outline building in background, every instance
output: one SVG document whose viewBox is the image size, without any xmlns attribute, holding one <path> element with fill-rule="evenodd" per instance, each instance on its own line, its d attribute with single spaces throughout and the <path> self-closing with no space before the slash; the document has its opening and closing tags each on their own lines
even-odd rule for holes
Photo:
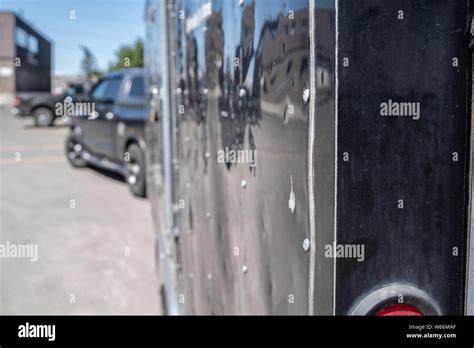
<svg viewBox="0 0 474 348">
<path fill-rule="evenodd" d="M 0 12 L 0 107 L 8 107 L 12 105 L 15 93 L 20 92 L 50 92 L 51 88 L 52 43 L 31 26 L 14 13 L 10 12 Z"/>
</svg>

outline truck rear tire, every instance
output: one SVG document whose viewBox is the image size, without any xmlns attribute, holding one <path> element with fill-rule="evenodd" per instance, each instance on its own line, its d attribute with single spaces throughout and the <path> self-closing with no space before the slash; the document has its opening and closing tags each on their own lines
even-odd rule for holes
<svg viewBox="0 0 474 348">
<path fill-rule="evenodd" d="M 53 125 L 55 120 L 55 116 L 52 110 L 49 109 L 44 107 L 36 108 L 33 112 L 34 123 L 36 127 L 49 127 Z"/>
<path fill-rule="evenodd" d="M 135 196 L 142 197 L 146 197 L 146 183 L 145 164 L 145 160 L 143 152 L 140 148 L 136 143 L 131 143 L 133 144 L 129 145 L 126 151 L 129 155 L 129 159 L 126 163 L 126 180 L 132 192 Z"/>
<path fill-rule="evenodd" d="M 87 166 L 87 162 L 82 158 L 82 151 L 83 149 L 81 144 L 76 141 L 75 137 L 71 134 L 69 134 L 66 140 L 66 155 L 69 162 L 73 167 L 78 168 L 82 168 Z"/>
</svg>

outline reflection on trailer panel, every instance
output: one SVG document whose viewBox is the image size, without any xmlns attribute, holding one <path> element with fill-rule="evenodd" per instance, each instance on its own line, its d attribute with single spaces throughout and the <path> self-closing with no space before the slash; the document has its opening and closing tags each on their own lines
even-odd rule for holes
<svg viewBox="0 0 474 348">
<path fill-rule="evenodd" d="M 468 1 L 390 1 L 322 0 L 238 1 L 170 0 L 148 2 L 146 57 L 148 87 L 150 91 L 150 120 L 147 131 L 149 144 L 150 194 L 156 223 L 158 260 L 164 276 L 164 293 L 169 313 L 213 314 L 363 314 L 461 314 L 463 310 L 468 189 L 470 88 L 465 72 L 472 60 L 467 44 Z"/>
</svg>

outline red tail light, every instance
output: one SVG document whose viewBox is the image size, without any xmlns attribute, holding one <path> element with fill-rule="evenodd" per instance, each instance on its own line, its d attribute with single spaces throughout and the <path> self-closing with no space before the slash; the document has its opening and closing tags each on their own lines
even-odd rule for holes
<svg viewBox="0 0 474 348">
<path fill-rule="evenodd" d="M 16 96 L 14 100 L 14 105 L 15 107 L 19 107 L 21 105 L 21 101 L 20 97 Z"/>
<path fill-rule="evenodd" d="M 377 316 L 423 316 L 423 313 L 417 308 L 413 306 L 405 304 L 395 304 L 386 307 L 382 309 L 375 314 Z"/>
</svg>

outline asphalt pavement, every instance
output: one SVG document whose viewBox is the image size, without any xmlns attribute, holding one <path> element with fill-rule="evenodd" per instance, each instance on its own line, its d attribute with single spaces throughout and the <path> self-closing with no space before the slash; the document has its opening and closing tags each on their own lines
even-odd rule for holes
<svg viewBox="0 0 474 348">
<path fill-rule="evenodd" d="M 9 257 L 0 259 L 0 314 L 160 314 L 161 310 L 155 266 L 152 223 L 150 206 L 147 200 L 133 197 L 127 186 L 119 176 L 92 169 L 73 169 L 68 163 L 64 154 L 64 141 L 68 130 L 64 124 L 44 129 L 33 128 L 31 119 L 19 119 L 0 109 L 0 248 L 9 248 Z M 20 254 L 19 245 L 30 246 L 29 252 L 23 248 L 23 258 L 15 256 L 13 250 Z"/>
</svg>

